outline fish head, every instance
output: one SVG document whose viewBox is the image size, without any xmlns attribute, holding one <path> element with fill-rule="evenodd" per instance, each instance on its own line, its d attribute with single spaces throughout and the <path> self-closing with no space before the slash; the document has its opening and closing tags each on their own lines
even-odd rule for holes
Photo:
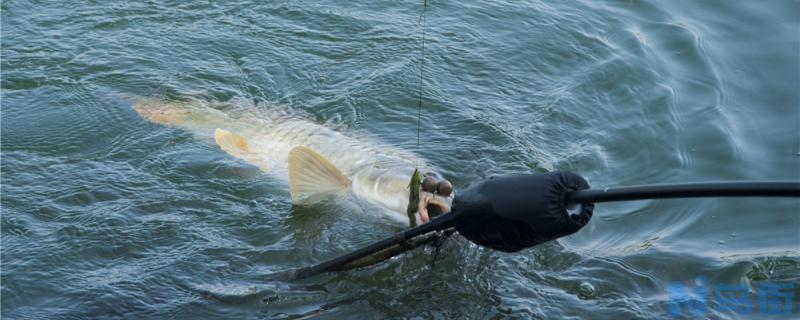
<svg viewBox="0 0 800 320">
<path fill-rule="evenodd" d="M 431 218 L 434 218 L 440 215 L 445 214 L 450 212 L 452 208 L 453 195 L 452 193 L 446 196 L 438 194 L 439 193 L 425 191 L 421 189 L 418 206 L 417 219 L 417 224 L 423 224 L 429 222 Z"/>
</svg>

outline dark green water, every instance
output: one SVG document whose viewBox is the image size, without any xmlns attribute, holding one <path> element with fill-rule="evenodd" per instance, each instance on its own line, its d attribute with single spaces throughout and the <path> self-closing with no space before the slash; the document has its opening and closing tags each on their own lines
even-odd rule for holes
<svg viewBox="0 0 800 320">
<path fill-rule="evenodd" d="M 292 209 L 286 186 L 185 131 L 144 122 L 131 108 L 131 97 L 155 97 L 168 100 L 192 97 L 223 105 L 237 103 L 261 110 L 277 104 L 307 111 L 316 120 L 347 133 L 415 150 L 421 1 L 264 3 L 255 1 L 147 3 L 121 1 L 59 2 L 2 1 L 2 316 L 9 319 L 138 318 L 282 318 L 308 314 L 325 318 L 667 318 L 669 282 L 677 281 L 691 287 L 699 275 L 716 284 L 743 285 L 757 292 L 759 282 L 776 281 L 795 284 L 793 317 L 800 315 L 800 205 L 797 199 L 704 199 L 648 201 L 598 205 L 592 223 L 575 235 L 516 254 L 495 253 L 456 237 L 445 245 L 434 269 L 430 250 L 416 252 L 369 269 L 280 284 L 262 281 L 267 274 L 324 260 L 398 231 L 397 225 L 356 216 L 338 206 Z M 741 179 L 800 179 L 800 3 L 796 1 L 583 1 L 469 2 L 433 0 L 428 7 L 422 155 L 460 188 L 489 175 L 559 169 L 583 173 L 594 187 L 665 182 Z M 749 318 L 753 315 L 709 310 L 711 318 Z"/>
</svg>

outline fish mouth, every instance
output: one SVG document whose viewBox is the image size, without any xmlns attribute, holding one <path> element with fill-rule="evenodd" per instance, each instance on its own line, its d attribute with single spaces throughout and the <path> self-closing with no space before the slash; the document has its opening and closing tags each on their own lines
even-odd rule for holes
<svg viewBox="0 0 800 320">
<path fill-rule="evenodd" d="M 431 218 L 434 218 L 440 215 L 445 214 L 450 212 L 452 208 L 452 202 L 453 196 L 451 195 L 446 197 L 441 195 L 420 190 L 420 199 L 418 205 L 418 220 L 419 224 L 423 224 L 429 222 Z"/>
</svg>

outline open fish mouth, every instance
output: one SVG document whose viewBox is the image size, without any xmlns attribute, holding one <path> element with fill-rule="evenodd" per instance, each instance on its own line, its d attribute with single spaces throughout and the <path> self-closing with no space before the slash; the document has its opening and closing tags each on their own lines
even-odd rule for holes
<svg viewBox="0 0 800 320">
<path fill-rule="evenodd" d="M 453 195 L 445 196 L 425 191 L 420 191 L 420 198 L 418 206 L 418 215 L 420 224 L 429 222 L 431 218 L 451 212 Z"/>
</svg>

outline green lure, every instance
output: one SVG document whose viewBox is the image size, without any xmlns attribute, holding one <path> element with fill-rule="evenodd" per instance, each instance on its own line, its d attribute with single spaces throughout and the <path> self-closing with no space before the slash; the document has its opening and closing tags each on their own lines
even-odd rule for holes
<svg viewBox="0 0 800 320">
<path fill-rule="evenodd" d="M 415 168 L 415 170 L 411 178 L 410 182 L 408 186 L 410 191 L 409 202 L 407 208 L 407 214 L 409 218 L 410 224 L 412 228 L 417 226 L 416 217 L 416 212 L 418 212 L 419 194 L 421 183 L 421 177 L 418 169 Z"/>
</svg>

